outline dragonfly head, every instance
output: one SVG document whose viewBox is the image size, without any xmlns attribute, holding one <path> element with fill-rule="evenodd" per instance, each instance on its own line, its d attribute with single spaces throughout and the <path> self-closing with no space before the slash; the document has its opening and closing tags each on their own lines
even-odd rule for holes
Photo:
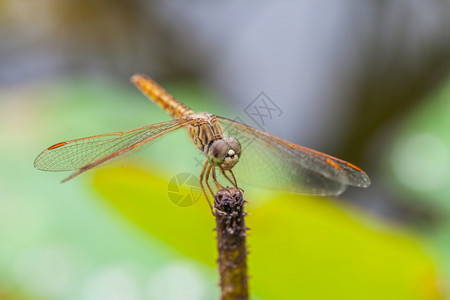
<svg viewBox="0 0 450 300">
<path fill-rule="evenodd" d="M 210 163 L 215 166 L 221 166 L 224 170 L 228 170 L 232 169 L 234 165 L 238 162 L 241 154 L 241 146 L 238 140 L 234 138 L 230 137 L 228 138 L 218 139 L 214 141 L 209 148 L 207 157 Z"/>
</svg>

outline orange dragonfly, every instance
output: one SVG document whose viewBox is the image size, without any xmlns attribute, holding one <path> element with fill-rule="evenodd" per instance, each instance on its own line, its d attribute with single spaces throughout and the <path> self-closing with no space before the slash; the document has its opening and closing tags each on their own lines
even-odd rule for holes
<svg viewBox="0 0 450 300">
<path fill-rule="evenodd" d="M 215 194 L 209 183 L 211 177 L 217 189 L 224 188 L 217 179 L 216 168 L 233 186 L 238 187 L 236 178 L 264 187 L 305 194 L 320 195 L 339 195 L 349 186 L 366 187 L 370 185 L 370 179 L 360 168 L 348 162 L 290 142 L 278 137 L 226 118 L 206 113 L 197 113 L 177 100 L 155 82 L 144 75 L 135 75 L 130 79 L 143 93 L 172 116 L 174 120 L 148 125 L 133 129 L 76 139 L 58 143 L 49 147 L 39 154 L 34 163 L 35 168 L 46 171 L 62 171 L 77 170 L 63 181 L 67 181 L 84 172 L 113 160 L 169 133 L 184 127 L 193 142 L 206 158 L 200 177 L 200 185 L 205 196 L 208 199 L 203 182 L 213 196 Z M 243 148 L 239 140 L 251 141 Z"/>
</svg>

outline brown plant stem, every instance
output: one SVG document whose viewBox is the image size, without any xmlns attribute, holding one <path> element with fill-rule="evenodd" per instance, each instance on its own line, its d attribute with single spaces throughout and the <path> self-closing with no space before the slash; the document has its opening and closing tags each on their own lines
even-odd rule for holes
<svg viewBox="0 0 450 300">
<path fill-rule="evenodd" d="M 233 188 L 227 188 L 218 191 L 215 196 L 214 206 L 215 210 L 218 250 L 219 254 L 218 261 L 220 277 L 221 295 L 220 300 L 241 300 L 248 299 L 247 253 L 246 238 L 246 229 L 244 217 L 246 214 L 244 211 L 244 200 L 242 194 L 239 189 Z"/>
</svg>

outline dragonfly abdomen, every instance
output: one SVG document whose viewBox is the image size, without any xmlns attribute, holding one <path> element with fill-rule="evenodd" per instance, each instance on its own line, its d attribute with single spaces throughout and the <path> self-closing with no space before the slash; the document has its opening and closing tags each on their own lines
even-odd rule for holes
<svg viewBox="0 0 450 300">
<path fill-rule="evenodd" d="M 142 92 L 142 93 L 148 97 L 154 102 L 164 109 L 167 113 L 175 119 L 181 118 L 194 113 L 194 111 L 182 103 L 177 100 L 173 97 L 166 91 L 154 81 L 144 75 L 137 74 L 132 77 L 131 80 Z"/>
</svg>

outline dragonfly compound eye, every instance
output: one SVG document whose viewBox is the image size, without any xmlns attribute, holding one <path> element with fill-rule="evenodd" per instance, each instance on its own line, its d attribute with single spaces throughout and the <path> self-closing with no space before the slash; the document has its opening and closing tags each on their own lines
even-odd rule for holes
<svg viewBox="0 0 450 300">
<path fill-rule="evenodd" d="M 232 138 L 224 138 L 223 140 L 228 144 L 229 148 L 229 149 L 225 158 L 221 166 L 223 169 L 228 170 L 232 169 L 235 164 L 239 161 L 239 158 L 241 154 L 241 146 L 238 140 L 234 138 L 230 137 Z"/>
<path fill-rule="evenodd" d="M 232 149 L 237 156 L 240 157 L 241 153 L 241 146 L 239 142 L 236 138 L 230 137 L 228 138 L 224 138 L 223 140 L 229 145 L 230 149 Z"/>
<path fill-rule="evenodd" d="M 210 162 L 211 163 L 216 166 L 218 166 L 223 163 L 224 160 L 227 155 L 229 150 L 230 150 L 230 146 L 222 139 L 218 139 L 214 141 L 213 142 L 210 147 L 208 153 L 208 158 Z"/>
</svg>

